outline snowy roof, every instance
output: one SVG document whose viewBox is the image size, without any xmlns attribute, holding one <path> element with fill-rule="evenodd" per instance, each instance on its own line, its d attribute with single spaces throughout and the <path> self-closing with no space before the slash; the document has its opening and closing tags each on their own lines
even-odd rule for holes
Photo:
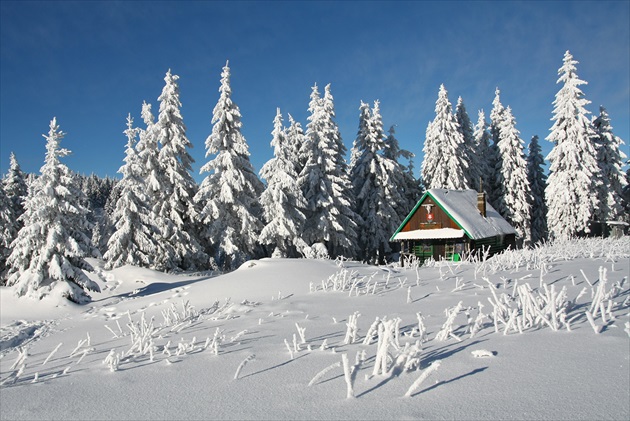
<svg viewBox="0 0 630 421">
<path fill-rule="evenodd" d="M 438 206 L 444 210 L 465 233 L 469 238 L 475 240 L 509 234 L 516 234 L 515 230 L 490 204 L 486 202 L 486 217 L 482 216 L 479 211 L 477 205 L 477 197 L 478 193 L 474 190 L 464 190 L 430 189 L 425 193 L 406 219 L 402 223 L 391 240 L 401 240 L 400 234 L 402 229 L 414 213 L 415 213 L 427 196 L 431 196 Z M 434 238 L 457 238 L 455 237 L 431 237 Z"/>
<path fill-rule="evenodd" d="M 464 237 L 465 233 L 462 229 L 444 228 L 434 229 L 414 230 L 410 231 L 400 232 L 394 235 L 393 240 L 404 240 L 435 239 L 452 239 Z"/>
</svg>

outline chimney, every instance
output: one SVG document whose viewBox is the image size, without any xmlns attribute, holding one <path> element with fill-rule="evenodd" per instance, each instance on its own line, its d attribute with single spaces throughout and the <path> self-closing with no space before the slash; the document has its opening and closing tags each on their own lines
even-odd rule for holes
<svg viewBox="0 0 630 421">
<path fill-rule="evenodd" d="M 482 192 L 477 194 L 477 206 L 480 213 L 483 217 L 486 217 L 486 196 L 484 192 Z"/>
</svg>

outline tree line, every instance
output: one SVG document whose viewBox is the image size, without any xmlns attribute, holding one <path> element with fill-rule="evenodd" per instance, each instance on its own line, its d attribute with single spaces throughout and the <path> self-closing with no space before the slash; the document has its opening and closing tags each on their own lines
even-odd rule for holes
<svg viewBox="0 0 630 421">
<path fill-rule="evenodd" d="M 24 175 L 12 153 L 11 165 L 0 190 L 0 257 L 2 282 L 14 286 L 18 295 L 43 295 L 56 288 L 76 303 L 90 300 L 86 291 L 99 289 L 83 272 L 92 269 L 85 257 L 102 257 L 109 269 L 128 264 L 164 271 L 233 269 L 250 259 L 266 256 L 319 258 L 343 256 L 381 265 L 395 254 L 388 240 L 426 188 L 484 189 L 492 205 L 516 228 L 521 246 L 530 246 L 542 241 L 588 233 L 592 222 L 628 217 L 628 175 L 621 170 L 625 158 L 604 107 L 597 118 L 588 120 L 585 100 L 570 52 L 566 52 L 558 83 L 563 84 L 554 101 L 554 124 L 547 139 L 555 145 L 548 157 L 551 167 L 547 178 L 537 136 L 532 137 L 527 154 L 510 107 L 502 106 L 497 88 L 489 124 L 482 110 L 474 127 L 460 96 L 454 113 L 444 85 L 439 88 L 434 120 L 427 125 L 420 179 L 414 175 L 413 154 L 400 148 L 393 125 L 385 133 L 379 102 L 360 104 L 358 131 L 347 163 L 345 157 L 347 152 L 335 120 L 335 109 L 330 83 L 321 94 L 317 85 L 312 86 L 305 129 L 288 114 L 288 125 L 278 108 L 270 137 L 274 155 L 256 175 L 251 163 L 248 145 L 241 131 L 241 113 L 232 99 L 229 62 L 222 69 L 218 101 L 213 111 L 212 130 L 205 143 L 207 161 L 200 171 L 206 176 L 198 186 L 191 174 L 190 144 L 180 110 L 178 76 L 167 71 L 156 118 L 149 103 L 142 103 L 142 127 L 136 127 L 130 114 L 127 118 L 125 157 L 118 180 L 77 176 L 61 160 L 70 152 L 59 145 L 65 134 L 53 118 L 46 136 L 46 158 L 38 176 Z"/>
</svg>

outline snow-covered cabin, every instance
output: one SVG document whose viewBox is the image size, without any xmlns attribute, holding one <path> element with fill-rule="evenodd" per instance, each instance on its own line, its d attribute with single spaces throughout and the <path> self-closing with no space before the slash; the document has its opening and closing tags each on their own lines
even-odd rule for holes
<svg viewBox="0 0 630 421">
<path fill-rule="evenodd" d="M 390 239 L 391 242 L 399 242 L 401 246 L 401 261 L 408 256 L 415 256 L 422 260 L 432 258 L 436 260 L 445 259 L 459 260 L 464 254 L 489 249 L 492 255 L 509 247 L 515 248 L 516 231 L 486 200 L 484 193 L 478 193 L 474 190 L 429 189 L 422 197 Z"/>
</svg>

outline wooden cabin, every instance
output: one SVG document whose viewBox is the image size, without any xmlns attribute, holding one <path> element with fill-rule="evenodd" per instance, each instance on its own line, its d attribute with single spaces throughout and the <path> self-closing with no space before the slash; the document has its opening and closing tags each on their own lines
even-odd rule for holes
<svg viewBox="0 0 630 421">
<path fill-rule="evenodd" d="M 486 200 L 485 193 L 478 193 L 474 190 L 429 189 L 422 197 L 391 238 L 390 241 L 400 243 L 401 251 L 400 255 L 401 261 L 410 256 L 414 256 L 422 261 L 432 258 L 436 260 L 446 259 L 459 261 L 462 256 L 489 250 L 492 255 L 509 247 L 515 248 L 516 231 Z"/>
</svg>

